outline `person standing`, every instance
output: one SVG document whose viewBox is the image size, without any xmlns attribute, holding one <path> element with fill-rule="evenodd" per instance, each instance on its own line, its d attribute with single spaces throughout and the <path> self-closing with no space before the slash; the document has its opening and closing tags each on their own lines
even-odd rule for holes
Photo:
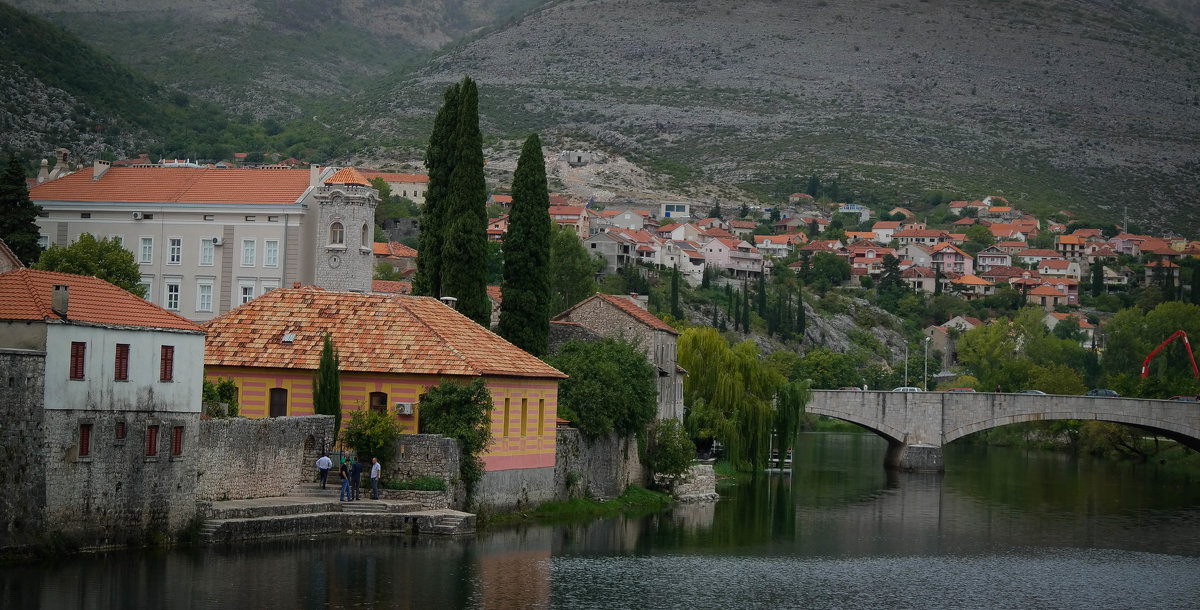
<svg viewBox="0 0 1200 610">
<path fill-rule="evenodd" d="M 352 500 L 359 500 L 360 498 L 361 477 L 363 466 L 360 460 L 354 457 L 352 461 L 351 474 L 351 484 Z"/>
<path fill-rule="evenodd" d="M 332 466 L 332 461 L 324 452 L 321 457 L 316 462 L 316 466 L 319 471 L 319 478 L 322 490 L 326 488 L 326 484 L 329 472 Z"/>
<path fill-rule="evenodd" d="M 339 501 L 348 501 L 350 494 L 350 467 L 347 458 L 343 458 L 340 468 L 341 492 L 340 491 Z"/>
<path fill-rule="evenodd" d="M 373 464 L 370 472 L 372 488 L 372 495 L 373 499 L 379 499 L 379 491 L 378 487 L 381 473 L 381 466 L 378 461 L 378 458 L 374 457 L 372 459 Z"/>
</svg>

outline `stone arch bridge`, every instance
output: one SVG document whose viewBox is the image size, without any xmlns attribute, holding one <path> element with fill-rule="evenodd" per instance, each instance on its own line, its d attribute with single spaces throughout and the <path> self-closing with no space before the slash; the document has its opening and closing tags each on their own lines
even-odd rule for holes
<svg viewBox="0 0 1200 610">
<path fill-rule="evenodd" d="M 1013 423 L 1047 420 L 1096 420 L 1137 426 L 1178 441 L 1200 451 L 1200 403 L 1122 398 L 991 393 L 817 391 L 806 408 L 808 413 L 833 417 L 863 426 L 888 440 L 889 448 L 884 466 L 915 471 L 943 471 L 942 446 L 971 433 Z"/>
</svg>

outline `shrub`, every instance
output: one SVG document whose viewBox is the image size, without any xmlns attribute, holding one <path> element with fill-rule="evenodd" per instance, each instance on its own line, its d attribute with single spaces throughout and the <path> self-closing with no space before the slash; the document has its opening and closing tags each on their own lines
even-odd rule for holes
<svg viewBox="0 0 1200 610">
<path fill-rule="evenodd" d="M 695 457 L 696 450 L 694 444 L 686 433 L 681 422 L 674 418 L 661 420 L 652 425 L 650 435 L 652 442 L 648 454 L 647 464 L 655 474 L 664 476 L 670 481 L 669 485 L 673 485 L 676 480 L 688 472 Z"/>
<path fill-rule="evenodd" d="M 385 411 L 359 410 L 353 412 L 343 434 L 343 443 L 354 451 L 361 458 L 376 457 L 383 463 L 390 460 L 395 449 L 395 445 L 400 433 L 400 427 L 396 418 Z"/>
</svg>

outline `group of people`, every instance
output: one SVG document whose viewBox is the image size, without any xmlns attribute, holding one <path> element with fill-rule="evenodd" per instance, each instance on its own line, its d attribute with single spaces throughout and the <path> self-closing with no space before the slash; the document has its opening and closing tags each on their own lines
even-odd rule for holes
<svg viewBox="0 0 1200 610">
<path fill-rule="evenodd" d="M 360 460 L 351 456 L 347 456 L 342 459 L 339 471 L 341 486 L 339 501 L 349 501 L 360 500 L 359 495 L 363 466 Z M 315 462 L 320 476 L 321 489 L 325 489 L 329 473 L 332 468 L 333 462 L 325 453 Z M 379 494 L 378 486 L 381 473 L 381 467 L 377 458 L 373 458 L 370 473 L 372 492 L 372 499 L 379 499 Z"/>
</svg>

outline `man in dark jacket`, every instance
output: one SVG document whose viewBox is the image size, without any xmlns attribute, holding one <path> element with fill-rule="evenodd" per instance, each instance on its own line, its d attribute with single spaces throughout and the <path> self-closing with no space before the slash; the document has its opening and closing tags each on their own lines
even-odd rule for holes
<svg viewBox="0 0 1200 610">
<path fill-rule="evenodd" d="M 361 462 L 356 455 L 353 459 L 351 470 L 351 484 L 352 500 L 359 500 L 359 494 L 361 486 L 361 477 L 363 466 Z"/>
<path fill-rule="evenodd" d="M 349 501 L 351 492 L 350 487 L 350 466 L 348 458 L 343 458 L 340 466 L 339 473 L 341 489 L 339 496 L 339 501 Z"/>
</svg>

